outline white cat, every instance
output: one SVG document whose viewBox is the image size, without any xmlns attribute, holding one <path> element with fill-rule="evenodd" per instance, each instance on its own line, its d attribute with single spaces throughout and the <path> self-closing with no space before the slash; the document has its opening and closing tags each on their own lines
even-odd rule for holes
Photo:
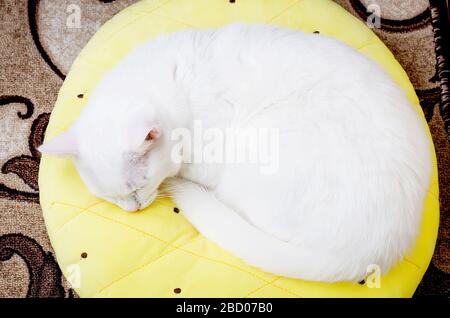
<svg viewBox="0 0 450 318">
<path fill-rule="evenodd" d="M 43 153 L 71 156 L 84 182 L 93 194 L 131 211 L 145 208 L 159 196 L 158 189 L 162 182 L 186 217 L 202 234 L 250 264 L 279 275 L 317 281 L 358 281 L 364 278 L 369 264 L 377 264 L 384 273 L 403 257 L 415 243 L 431 172 L 431 159 L 427 135 L 420 119 L 403 92 L 377 64 L 343 43 L 325 36 L 266 25 L 233 24 L 214 30 L 188 30 L 158 37 L 138 47 L 106 75 L 90 95 L 87 106 L 71 129 L 40 147 Z M 176 128 L 185 128 L 192 132 L 195 120 L 200 121 L 204 128 L 277 128 L 279 132 L 277 157 L 278 167 L 275 173 L 264 173 L 253 163 L 227 163 L 223 164 L 175 162 L 172 152 L 178 141 L 170 137 Z"/>
</svg>

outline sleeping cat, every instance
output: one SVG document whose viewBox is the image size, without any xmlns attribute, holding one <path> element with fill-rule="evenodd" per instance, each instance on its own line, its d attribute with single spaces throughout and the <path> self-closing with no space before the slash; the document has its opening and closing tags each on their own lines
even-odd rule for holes
<svg viewBox="0 0 450 318">
<path fill-rule="evenodd" d="M 327 37 L 269 25 L 233 24 L 218 29 L 202 30 L 187 30 L 151 39 L 137 48 L 104 76 L 89 98 L 87 107 L 69 130 L 39 147 L 42 153 L 70 156 L 87 187 L 95 195 L 130 211 L 142 210 L 163 194 L 171 196 L 184 215 L 202 234 L 250 264 L 278 275 L 316 281 L 358 281 L 364 278 L 369 265 L 376 264 L 384 273 L 403 257 L 415 243 L 431 172 L 431 160 L 427 135 L 422 122 L 403 92 L 377 64 L 343 43 Z M 204 129 L 218 129 L 226 134 L 226 128 L 243 129 L 277 129 L 276 170 L 265 174 L 255 162 L 211 162 L 174 160 L 174 148 L 180 144 L 172 132 L 181 128 L 193 134 L 195 121 L 200 121 Z M 181 148 L 180 153 L 189 155 L 202 150 Z"/>
</svg>

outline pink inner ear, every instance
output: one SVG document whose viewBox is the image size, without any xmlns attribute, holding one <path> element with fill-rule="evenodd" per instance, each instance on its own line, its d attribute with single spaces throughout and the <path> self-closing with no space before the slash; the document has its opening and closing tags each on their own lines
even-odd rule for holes
<svg viewBox="0 0 450 318">
<path fill-rule="evenodd" d="M 158 131 L 154 128 L 152 128 L 148 133 L 145 139 L 145 140 L 150 141 L 156 140 L 157 139 L 159 135 Z"/>
</svg>

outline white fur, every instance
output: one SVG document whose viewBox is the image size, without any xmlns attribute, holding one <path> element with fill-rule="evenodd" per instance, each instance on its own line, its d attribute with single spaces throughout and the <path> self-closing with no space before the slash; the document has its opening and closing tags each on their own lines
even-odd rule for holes
<svg viewBox="0 0 450 318">
<path fill-rule="evenodd" d="M 378 264 L 384 273 L 404 256 L 414 244 L 421 220 L 421 213 L 431 171 L 429 144 L 422 122 L 402 91 L 377 64 L 346 45 L 328 37 L 265 25 L 234 24 L 219 29 L 199 31 L 188 30 L 150 40 L 136 49 L 106 75 L 89 98 L 89 104 L 69 132 L 41 147 L 42 152 L 72 155 L 79 172 L 89 189 L 96 195 L 131 211 L 148 206 L 158 195 L 157 187 L 167 178 L 167 188 L 184 214 L 201 233 L 254 266 L 279 275 L 319 281 L 357 281 L 365 277 L 367 265 Z M 251 164 L 178 164 L 169 159 L 173 142 L 169 137 L 172 129 L 180 127 L 191 129 L 195 119 L 200 119 L 205 127 L 275 127 L 280 129 L 279 169 L 277 173 L 264 175 Z M 158 129 L 158 140 L 144 140 L 150 129 Z"/>
</svg>

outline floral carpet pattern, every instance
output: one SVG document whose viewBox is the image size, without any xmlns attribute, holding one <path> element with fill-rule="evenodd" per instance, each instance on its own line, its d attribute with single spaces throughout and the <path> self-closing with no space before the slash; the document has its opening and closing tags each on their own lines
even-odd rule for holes
<svg viewBox="0 0 450 318">
<path fill-rule="evenodd" d="M 0 0 L 0 297 L 77 297 L 64 278 L 56 262 L 47 234 L 39 203 L 38 174 L 40 154 L 36 149 L 42 142 L 47 124 L 60 87 L 75 57 L 99 27 L 116 13 L 136 1 L 126 0 Z M 448 47 L 448 13 L 443 0 L 335 0 L 341 5 L 361 20 L 377 24 L 373 31 L 385 42 L 408 73 L 419 97 L 431 131 L 437 152 L 440 188 L 441 222 L 435 254 L 429 268 L 414 296 L 433 295 L 450 296 L 450 148 L 449 144 L 450 122 L 449 62 Z M 236 5 L 242 0 L 230 1 L 230 5 Z"/>
</svg>

